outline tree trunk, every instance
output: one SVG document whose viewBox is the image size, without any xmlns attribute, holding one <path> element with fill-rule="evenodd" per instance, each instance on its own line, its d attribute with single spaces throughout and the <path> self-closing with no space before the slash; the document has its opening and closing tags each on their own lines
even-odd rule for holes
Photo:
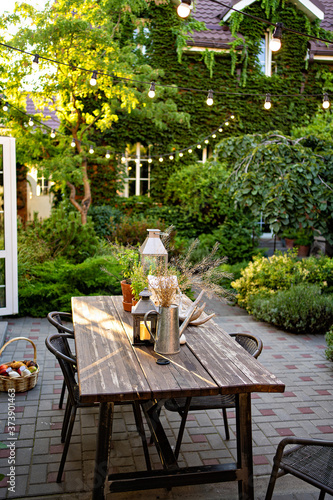
<svg viewBox="0 0 333 500">
<path fill-rule="evenodd" d="M 78 203 L 76 199 L 76 189 L 74 185 L 68 181 L 65 182 L 70 189 L 70 201 L 76 209 L 80 212 L 81 216 L 81 222 L 84 226 L 87 222 L 87 215 L 89 208 L 91 204 L 91 194 L 90 185 L 87 173 L 87 162 L 86 157 L 82 163 L 83 180 L 84 194 L 81 204 Z"/>
</svg>

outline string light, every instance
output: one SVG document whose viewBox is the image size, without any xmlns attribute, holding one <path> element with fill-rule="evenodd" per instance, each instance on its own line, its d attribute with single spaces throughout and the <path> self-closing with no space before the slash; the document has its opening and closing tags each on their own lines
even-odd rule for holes
<svg viewBox="0 0 333 500">
<path fill-rule="evenodd" d="M 73 136 L 71 143 L 71 147 L 75 147 L 76 145 L 74 137 Z"/>
<path fill-rule="evenodd" d="M 281 39 L 282 41 L 282 33 L 283 23 L 276 23 L 276 26 L 272 36 L 272 38 L 270 42 L 270 48 L 272 52 L 276 52 L 280 50 L 282 44 Z"/>
<path fill-rule="evenodd" d="M 148 97 L 153 98 L 155 97 L 155 82 L 151 82 L 150 88 L 148 93 Z"/>
<path fill-rule="evenodd" d="M 233 120 L 235 119 L 235 116 L 233 114 L 229 117 Z"/>
<path fill-rule="evenodd" d="M 188 148 L 188 153 L 192 153 L 193 150 L 190 148 L 189 150 Z"/>
<path fill-rule="evenodd" d="M 3 107 L 3 111 L 6 111 L 4 112 L 8 111 L 9 106 L 8 102 L 5 102 L 4 106 Z"/>
<path fill-rule="evenodd" d="M 180 0 L 180 3 L 177 8 L 177 13 L 180 18 L 185 19 L 190 15 L 191 7 L 191 0 Z"/>
<path fill-rule="evenodd" d="M 215 139 L 216 138 L 216 134 L 213 134 L 212 137 L 213 138 Z"/>
<path fill-rule="evenodd" d="M 161 162 L 163 162 L 163 157 L 160 157 L 159 160 Z"/>
<path fill-rule="evenodd" d="M 92 154 L 94 153 L 94 149 L 92 145 L 90 145 L 89 149 L 89 153 Z"/>
<path fill-rule="evenodd" d="M 227 120 L 225 123 L 225 126 L 229 126 L 229 122 Z"/>
<path fill-rule="evenodd" d="M 173 154 L 172 156 L 171 154 L 169 157 L 170 160 L 173 160 L 174 158 Z"/>
<path fill-rule="evenodd" d="M 32 62 L 32 66 L 34 70 L 38 70 L 39 68 L 39 56 L 40 55 L 36 54 L 35 53 L 34 58 Z"/>
<path fill-rule="evenodd" d="M 197 147 L 199 149 L 201 149 L 201 144 L 198 144 Z"/>
<path fill-rule="evenodd" d="M 220 127 L 218 130 L 220 133 L 224 130 Z"/>
<path fill-rule="evenodd" d="M 206 102 L 208 106 L 214 105 L 213 104 L 213 90 L 209 90 L 208 95 Z"/>
<path fill-rule="evenodd" d="M 330 106 L 330 102 L 328 96 L 328 94 L 326 93 L 324 93 L 322 106 L 324 110 L 325 109 L 328 109 Z"/>
<path fill-rule="evenodd" d="M 148 163 L 152 163 L 152 161 L 153 161 L 151 157 L 149 155 L 148 162 Z"/>
<path fill-rule="evenodd" d="M 183 157 L 183 153 L 181 151 L 179 154 L 179 157 Z"/>
<path fill-rule="evenodd" d="M 121 160 L 122 163 L 125 163 L 126 162 L 126 158 L 125 154 L 123 154 Z"/>
<path fill-rule="evenodd" d="M 97 82 L 97 72 L 98 71 L 94 70 L 91 77 L 90 81 L 90 85 L 95 86 Z"/>
<path fill-rule="evenodd" d="M 29 127 L 30 126 L 33 126 L 34 124 L 34 122 L 31 117 L 28 122 Z"/>
<path fill-rule="evenodd" d="M 267 93 L 266 96 L 264 106 L 265 109 L 268 110 L 271 108 L 271 97 L 269 93 Z"/>
<path fill-rule="evenodd" d="M 55 138 L 56 135 L 55 130 L 56 129 L 52 129 L 50 135 L 51 138 Z"/>
<path fill-rule="evenodd" d="M 108 160 L 111 156 L 110 153 L 110 152 L 108 149 L 105 156 Z"/>
<path fill-rule="evenodd" d="M 205 144 L 209 144 L 209 140 L 207 139 L 203 142 L 205 142 Z"/>
</svg>

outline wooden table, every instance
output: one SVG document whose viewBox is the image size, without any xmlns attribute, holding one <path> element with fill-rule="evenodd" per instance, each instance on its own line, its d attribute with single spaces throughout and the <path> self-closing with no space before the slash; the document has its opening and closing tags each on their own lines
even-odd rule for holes
<svg viewBox="0 0 333 500">
<path fill-rule="evenodd" d="M 123 311 L 121 296 L 72 297 L 72 308 L 76 347 L 79 388 L 82 402 L 100 402 L 100 409 L 94 478 L 93 500 L 103 499 L 109 453 L 111 444 L 113 410 L 114 402 L 139 401 L 144 412 L 164 468 L 162 471 L 145 471 L 110 475 L 110 491 L 124 491 L 226 481 L 238 481 L 240 498 L 254 499 L 253 482 L 251 414 L 251 392 L 284 392 L 284 385 L 225 332 L 211 321 L 200 327 L 191 327 L 186 330 L 187 344 L 181 347 L 180 353 L 167 357 L 172 363 L 162 366 L 155 363 L 158 356 L 150 346 L 133 347 L 129 339 L 132 331 L 132 314 Z M 209 466 L 179 468 L 178 464 L 159 419 L 159 409 L 167 398 L 236 393 L 237 463 Z"/>
</svg>

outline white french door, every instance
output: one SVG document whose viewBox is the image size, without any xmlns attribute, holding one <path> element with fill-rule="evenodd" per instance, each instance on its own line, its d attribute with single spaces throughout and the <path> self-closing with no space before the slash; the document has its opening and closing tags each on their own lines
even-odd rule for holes
<svg viewBox="0 0 333 500">
<path fill-rule="evenodd" d="M 17 206 L 16 183 L 16 160 L 15 139 L 10 137 L 0 137 L 0 316 L 14 314 L 18 313 L 18 284 L 17 261 Z"/>
</svg>

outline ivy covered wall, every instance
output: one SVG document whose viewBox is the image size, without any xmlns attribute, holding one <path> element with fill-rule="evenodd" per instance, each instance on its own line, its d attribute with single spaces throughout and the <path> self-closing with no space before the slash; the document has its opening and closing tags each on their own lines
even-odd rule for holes
<svg viewBox="0 0 333 500">
<path fill-rule="evenodd" d="M 276 71 L 271 77 L 266 77 L 262 72 L 257 58 L 261 39 L 267 29 L 266 24 L 244 16 L 234 16 L 230 29 L 245 36 L 243 53 L 215 53 L 212 70 L 204 63 L 204 53 L 184 52 L 180 62 L 177 53 L 177 47 L 182 40 L 178 33 L 183 21 L 178 18 L 173 3 L 156 5 L 153 1 L 144 17 L 149 17 L 149 33 L 146 37 L 146 50 L 144 56 L 149 64 L 165 71 L 157 82 L 195 89 L 212 89 L 224 92 L 234 92 L 240 95 L 214 95 L 214 105 L 210 107 L 206 104 L 207 94 L 182 91 L 172 97 L 180 111 L 190 113 L 190 125 L 180 125 L 162 130 L 156 129 L 148 119 L 140 120 L 135 112 L 123 115 L 105 139 L 112 142 L 119 152 L 124 151 L 126 144 L 139 141 L 145 146 L 152 145 L 151 154 L 171 152 L 196 143 L 216 129 L 227 117 L 230 112 L 234 113 L 236 118 L 228 127 L 224 127 L 223 136 L 267 132 L 276 129 L 288 134 L 293 126 L 302 125 L 304 116 L 313 116 L 321 104 L 321 99 L 310 97 L 292 97 L 293 93 L 321 94 L 323 90 L 323 79 L 317 77 L 323 70 L 323 64 L 314 63 L 307 66 L 306 59 L 308 38 L 284 32 L 281 50 L 274 55 Z M 317 34 L 318 24 L 309 22 L 308 18 L 291 3 L 272 0 L 252 4 L 246 11 L 259 17 L 281 22 L 286 26 L 303 33 Z M 178 158 L 174 161 L 165 159 L 163 163 L 153 161 L 151 193 L 155 199 L 163 200 L 164 187 L 170 173 L 184 165 L 193 162 L 193 154 L 185 153 L 183 158 Z M 267 93 L 276 94 L 287 94 L 291 97 L 272 97 L 272 108 L 267 112 L 263 107 L 263 97 L 255 95 Z M 159 99 L 157 86 L 155 99 Z M 333 68 L 325 65 L 327 72 Z M 249 97 L 244 94 L 255 94 Z"/>
</svg>

